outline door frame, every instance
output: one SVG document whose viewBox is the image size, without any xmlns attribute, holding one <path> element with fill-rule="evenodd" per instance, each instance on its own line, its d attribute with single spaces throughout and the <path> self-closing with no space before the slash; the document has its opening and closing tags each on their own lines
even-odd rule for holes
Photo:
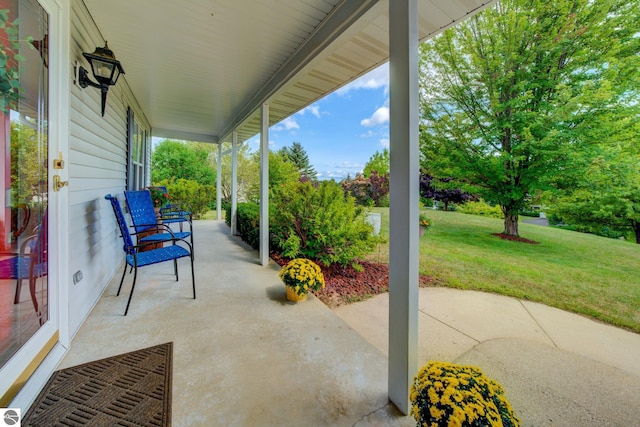
<svg viewBox="0 0 640 427">
<path fill-rule="evenodd" d="M 69 52 L 71 9 L 70 0 L 36 0 L 49 15 L 49 76 L 48 119 L 48 215 L 49 219 L 48 254 L 48 306 L 49 318 L 42 326 L 12 358 L 0 370 L 0 407 L 13 407 L 25 410 L 29 407 L 59 363 L 69 347 L 70 339 L 68 316 L 68 190 L 68 186 L 57 192 L 52 191 L 53 175 L 57 173 L 64 182 L 69 180 L 68 141 L 69 117 L 69 82 L 72 77 Z M 52 161 L 58 157 L 60 153 L 65 161 L 65 169 L 57 170 L 52 167 Z"/>
</svg>

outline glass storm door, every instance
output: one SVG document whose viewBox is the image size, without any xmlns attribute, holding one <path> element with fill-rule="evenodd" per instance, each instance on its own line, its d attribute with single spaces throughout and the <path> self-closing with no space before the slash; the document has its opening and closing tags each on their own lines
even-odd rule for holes
<svg viewBox="0 0 640 427">
<path fill-rule="evenodd" d="M 48 70 L 48 15 L 36 0 L 0 0 L 0 125 L 0 148 L 2 155 L 0 162 L 0 180 L 2 187 L 0 194 L 0 367 L 4 367 L 49 319 L 48 244 Z"/>
</svg>

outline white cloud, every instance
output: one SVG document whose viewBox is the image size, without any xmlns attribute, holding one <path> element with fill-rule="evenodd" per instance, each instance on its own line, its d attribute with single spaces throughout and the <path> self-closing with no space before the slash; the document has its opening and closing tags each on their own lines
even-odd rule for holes
<svg viewBox="0 0 640 427">
<path fill-rule="evenodd" d="M 388 138 L 383 138 L 379 140 L 379 145 L 383 148 L 387 148 L 387 150 L 390 146 L 390 139 Z"/>
<path fill-rule="evenodd" d="M 345 95 L 352 90 L 365 89 L 373 89 L 384 88 L 386 93 L 388 91 L 389 79 L 389 70 L 388 63 L 386 63 L 381 66 L 373 70 L 348 84 L 337 90 L 338 95 Z"/>
<path fill-rule="evenodd" d="M 275 131 L 276 132 L 286 130 L 293 130 L 301 128 L 294 118 L 290 117 L 288 117 L 282 121 L 272 127 L 271 130 Z"/>
<path fill-rule="evenodd" d="M 310 105 L 301 110 L 298 114 L 304 115 L 307 111 L 311 113 L 313 115 L 318 118 L 322 118 L 321 117 L 320 107 L 317 105 Z"/>
<path fill-rule="evenodd" d="M 370 118 L 365 119 L 361 120 L 361 125 L 367 127 L 371 127 L 383 124 L 389 121 L 389 107 L 384 106 L 377 109 Z"/>
</svg>

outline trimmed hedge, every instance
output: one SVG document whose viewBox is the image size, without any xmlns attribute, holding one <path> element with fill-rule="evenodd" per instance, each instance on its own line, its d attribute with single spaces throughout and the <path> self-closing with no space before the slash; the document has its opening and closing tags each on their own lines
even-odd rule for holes
<svg viewBox="0 0 640 427">
<path fill-rule="evenodd" d="M 237 204 L 237 232 L 243 241 L 250 245 L 254 249 L 258 249 L 260 241 L 259 238 L 259 221 L 260 215 L 259 208 L 259 204 L 251 202 L 245 202 Z M 225 204 L 225 221 L 228 226 L 231 226 L 231 204 Z"/>
</svg>

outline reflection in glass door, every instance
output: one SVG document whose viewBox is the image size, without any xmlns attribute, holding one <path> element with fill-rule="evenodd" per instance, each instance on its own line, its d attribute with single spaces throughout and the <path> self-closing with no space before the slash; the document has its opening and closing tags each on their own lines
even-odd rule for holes
<svg viewBox="0 0 640 427">
<path fill-rule="evenodd" d="M 0 0 L 0 80 L 0 160 L 0 235 L 0 367 L 4 366 L 19 349 L 28 341 L 49 318 L 48 271 L 48 141 L 48 16 L 36 0 Z"/>
</svg>

